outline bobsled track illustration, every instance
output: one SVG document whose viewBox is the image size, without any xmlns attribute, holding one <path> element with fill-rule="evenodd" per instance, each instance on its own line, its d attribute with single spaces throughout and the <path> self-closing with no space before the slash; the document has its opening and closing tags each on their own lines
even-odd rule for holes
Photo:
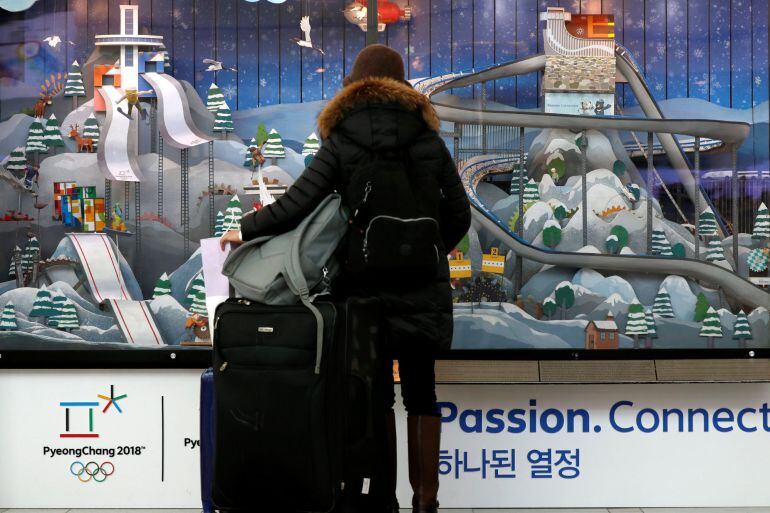
<svg viewBox="0 0 770 513">
<path fill-rule="evenodd" d="M 552 122 L 560 115 L 540 113 L 507 111 L 503 112 L 485 111 L 482 116 L 481 112 L 441 103 L 432 99 L 440 118 L 447 121 L 480 124 L 483 118 L 485 124 L 494 125 L 522 126 L 534 128 L 601 129 L 647 131 L 641 127 L 635 129 L 633 123 L 595 123 L 590 117 L 561 115 L 566 118 L 556 124 Z M 537 54 L 517 60 L 500 64 L 472 73 L 456 73 L 412 81 L 415 89 L 431 97 L 447 90 L 543 70 L 546 64 L 546 54 Z M 644 78 L 625 47 L 615 44 L 616 68 L 626 79 L 647 118 L 651 120 L 665 119 Z M 708 196 L 698 190 L 685 152 L 674 136 L 674 132 L 660 132 L 656 134 L 662 147 L 686 192 L 694 204 L 697 196 L 700 205 L 710 205 L 722 223 Z M 743 141 L 749 132 L 733 124 L 723 124 L 723 130 L 715 130 L 720 134 L 725 134 L 725 138 L 712 137 L 726 143 Z M 688 131 L 678 132 L 710 138 L 694 129 L 704 123 L 724 123 L 719 121 L 691 120 L 691 125 L 681 125 Z M 623 118 L 604 117 L 604 120 L 618 121 Z M 541 116 L 550 117 L 548 121 L 536 121 Z"/>
<path fill-rule="evenodd" d="M 164 345 L 160 332 L 146 303 L 141 300 L 134 300 L 129 293 L 121 272 L 117 249 L 108 235 L 97 233 L 69 233 L 67 235 L 75 248 L 92 295 L 98 303 L 108 305 L 114 313 L 122 333 L 127 343 L 139 345 Z"/>
<path fill-rule="evenodd" d="M 118 111 L 118 107 L 127 113 L 127 104 L 125 100 L 118 105 L 117 101 L 122 95 L 121 91 L 112 86 L 105 85 L 97 89 L 104 99 L 106 107 L 106 115 L 101 138 L 97 152 L 98 166 L 107 179 L 123 181 L 141 181 L 143 177 L 137 161 L 137 138 L 131 134 L 137 130 L 135 118 L 130 120 Z M 133 116 L 138 117 L 139 113 L 133 113 Z"/>
<path fill-rule="evenodd" d="M 186 95 L 180 83 L 169 75 L 156 73 L 144 73 L 143 76 L 156 93 L 157 99 L 159 127 L 165 142 L 178 149 L 187 148 L 208 142 L 212 139 L 197 128 L 193 122 Z"/>
<path fill-rule="evenodd" d="M 701 206 L 708 204 L 708 198 L 697 190 L 687 161 L 673 134 L 683 133 L 722 141 L 728 144 L 740 144 L 749 134 L 749 124 L 709 120 L 680 120 L 664 119 L 637 69 L 629 64 L 624 70 L 631 76 L 630 84 L 641 90 L 634 90 L 644 108 L 657 111 L 647 118 L 593 117 L 529 112 L 476 110 L 443 104 L 433 96 L 441 92 L 501 78 L 539 71 L 545 67 L 545 55 L 540 54 L 513 62 L 497 65 L 482 71 L 469 74 L 454 74 L 412 81 L 415 89 L 430 97 L 440 119 L 458 123 L 572 129 L 620 130 L 657 133 L 665 151 L 692 199 L 700 195 Z M 710 263 L 692 259 L 678 259 L 628 255 L 605 255 L 560 252 L 538 248 L 520 238 L 490 212 L 485 207 L 476 193 L 476 185 L 488 174 L 501 171 L 501 167 L 510 167 L 518 158 L 511 156 L 488 156 L 474 157 L 464 163 L 459 171 L 473 207 L 474 222 L 492 233 L 515 254 L 523 258 L 550 265 L 576 268 L 585 267 L 599 270 L 620 272 L 629 271 L 666 275 L 673 274 L 689 277 L 720 288 L 745 306 L 770 308 L 770 295 L 747 280 L 726 269 Z M 616 60 L 628 63 L 628 59 L 618 55 Z"/>
</svg>

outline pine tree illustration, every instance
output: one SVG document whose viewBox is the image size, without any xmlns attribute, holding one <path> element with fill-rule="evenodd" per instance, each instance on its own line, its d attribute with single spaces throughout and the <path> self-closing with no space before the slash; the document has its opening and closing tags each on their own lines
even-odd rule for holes
<svg viewBox="0 0 770 513">
<path fill-rule="evenodd" d="M 628 306 L 628 316 L 626 326 L 626 335 L 632 336 L 634 340 L 634 348 L 639 348 L 639 337 L 647 334 L 647 325 L 644 307 L 636 299 Z"/>
<path fill-rule="evenodd" d="M 721 320 L 718 314 L 710 305 L 703 320 L 699 335 L 702 337 L 707 338 L 707 348 L 714 348 L 714 338 L 723 338 L 723 334 Z"/>
<path fill-rule="evenodd" d="M 165 272 L 157 279 L 152 295 L 152 299 L 155 299 L 161 296 L 171 294 L 171 284 L 169 276 Z"/>
<path fill-rule="evenodd" d="M 752 238 L 762 240 L 770 237 L 770 214 L 767 207 L 763 201 L 758 207 L 756 216 L 754 222 L 752 234 Z"/>
<path fill-rule="evenodd" d="M 13 172 L 17 177 L 22 178 L 26 172 L 28 163 L 24 147 L 16 147 L 11 153 L 4 167 L 9 171 Z"/>
<path fill-rule="evenodd" d="M 18 330 L 18 325 L 17 325 L 15 309 L 13 303 L 9 301 L 4 307 L 0 316 L 0 331 L 14 331 Z"/>
<path fill-rule="evenodd" d="M 96 118 L 93 113 L 85 120 L 82 136 L 84 138 L 91 138 L 94 142 L 94 150 L 98 147 L 100 136 L 100 129 Z"/>
<path fill-rule="evenodd" d="M 223 231 L 236 230 L 240 230 L 240 221 L 243 214 L 241 203 L 237 195 L 235 195 L 229 201 L 225 211 L 223 227 L 222 226 Z"/>
<path fill-rule="evenodd" d="M 646 343 L 646 348 L 653 348 L 653 339 L 658 338 L 657 332 L 657 328 L 653 312 L 649 308 L 645 310 L 645 323 L 647 328 Z"/>
<path fill-rule="evenodd" d="M 80 65 L 76 59 L 70 66 L 63 95 L 66 97 L 73 97 L 73 110 L 77 105 L 77 97 L 87 96 L 83 83 Z"/>
<path fill-rule="evenodd" d="M 517 195 L 520 193 L 519 180 L 521 175 L 525 173 L 518 164 L 514 164 L 511 171 L 512 171 L 511 182 L 509 189 L 509 195 Z M 524 189 L 526 189 L 526 180 L 524 183 Z M 526 178 L 526 176 L 523 177 Z"/>
<path fill-rule="evenodd" d="M 53 306 L 53 298 L 52 293 L 43 286 L 42 288 L 37 291 L 34 303 L 29 315 L 31 317 L 49 317 L 58 313 Z"/>
<path fill-rule="evenodd" d="M 698 236 L 703 237 L 711 237 L 717 235 L 717 228 L 716 217 L 711 208 L 706 208 L 699 216 Z"/>
<path fill-rule="evenodd" d="M 198 291 L 193 297 L 189 310 L 191 314 L 197 314 L 204 317 L 208 317 L 208 312 L 206 307 L 205 296 L 205 291 Z"/>
<path fill-rule="evenodd" d="M 44 133 L 44 142 L 48 148 L 53 148 L 64 147 L 64 142 L 61 135 L 60 125 L 55 115 L 51 114 L 46 123 Z"/>
<path fill-rule="evenodd" d="M 746 341 L 752 339 L 753 337 L 750 323 L 747 316 L 743 310 L 740 310 L 736 318 L 733 329 L 733 339 L 738 340 L 741 348 L 746 347 Z"/>
<path fill-rule="evenodd" d="M 657 255 L 665 257 L 673 257 L 674 255 L 670 243 L 667 238 L 664 231 L 660 230 L 653 230 L 651 252 L 653 255 Z"/>
<path fill-rule="evenodd" d="M 52 302 L 52 308 L 55 312 L 54 314 L 48 317 L 48 321 L 47 323 L 49 327 L 58 327 L 58 323 L 63 317 L 65 305 L 68 299 L 59 291 L 54 296 Z"/>
<path fill-rule="evenodd" d="M 654 314 L 664 318 L 674 318 L 674 314 L 670 296 L 665 287 L 661 287 L 655 297 L 652 311 Z"/>
<path fill-rule="evenodd" d="M 244 157 L 244 161 L 243 166 L 248 168 L 252 168 L 252 164 L 251 149 L 258 149 L 259 147 L 255 138 L 252 138 L 249 144 L 246 149 Z"/>
<path fill-rule="evenodd" d="M 195 275 L 188 285 L 185 294 L 185 300 L 187 304 L 193 304 L 195 297 L 199 292 L 205 294 L 205 284 L 203 275 L 202 271 Z"/>
<path fill-rule="evenodd" d="M 320 143 L 317 135 L 313 131 L 306 139 L 302 151 L 302 155 L 315 155 L 320 148 Z"/>
<path fill-rule="evenodd" d="M 537 183 L 531 178 L 526 184 L 524 188 L 523 197 L 523 201 L 525 205 L 535 202 L 540 200 L 539 191 Z"/>
<path fill-rule="evenodd" d="M 227 103 L 223 101 L 221 106 L 216 112 L 213 131 L 217 133 L 222 133 L 226 134 L 233 131 L 234 127 L 232 117 L 232 113 Z"/>
<path fill-rule="evenodd" d="M 268 135 L 268 138 L 263 148 L 262 152 L 264 156 L 273 159 L 273 163 L 275 163 L 275 159 L 285 157 L 285 151 L 282 139 L 279 133 L 275 129 L 271 129 Z"/>
<path fill-rule="evenodd" d="M 220 88 L 214 83 L 212 83 L 208 90 L 206 106 L 209 111 L 215 112 L 225 103 L 225 99 L 223 94 Z"/>
<path fill-rule="evenodd" d="M 44 138 L 44 129 L 42 121 L 40 118 L 36 118 L 29 127 L 25 150 L 26 153 L 44 153 L 48 152 L 48 147 L 45 143 Z"/>
<path fill-rule="evenodd" d="M 723 247 L 720 240 L 713 239 L 708 242 L 707 249 L 706 260 L 710 262 L 722 262 L 726 261 Z"/>
<path fill-rule="evenodd" d="M 22 272 L 26 274 L 32 272 L 35 262 L 40 260 L 40 246 L 36 237 L 31 237 L 27 242 L 27 243 L 22 254 Z"/>
<path fill-rule="evenodd" d="M 543 300 L 542 307 L 543 312 L 549 320 L 556 311 L 557 307 L 556 301 L 552 296 L 548 296 Z"/>
<path fill-rule="evenodd" d="M 225 217 L 222 211 L 218 211 L 216 217 L 214 235 L 216 237 L 221 237 L 224 233 L 224 225 Z"/>
<path fill-rule="evenodd" d="M 15 256 L 17 253 L 22 256 L 21 249 L 16 245 L 11 255 L 9 269 L 8 274 L 8 278 L 15 279 L 17 275 L 16 270 L 16 263 Z"/>
<path fill-rule="evenodd" d="M 79 319 L 75 305 L 69 298 L 65 298 L 64 304 L 62 306 L 59 314 L 55 317 L 56 321 L 56 328 L 61 330 L 70 331 L 74 329 L 78 329 L 80 325 Z"/>
</svg>

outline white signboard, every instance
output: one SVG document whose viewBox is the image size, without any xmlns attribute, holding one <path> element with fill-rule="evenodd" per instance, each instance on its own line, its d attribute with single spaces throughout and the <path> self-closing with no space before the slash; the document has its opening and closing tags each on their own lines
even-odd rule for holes
<svg viewBox="0 0 770 513">
<path fill-rule="evenodd" d="M 615 98 L 613 94 L 595 93 L 549 92 L 545 93 L 544 112 L 562 114 L 594 116 L 612 116 L 615 112 Z"/>
<path fill-rule="evenodd" d="M 766 487 L 767 463 L 770 459 L 770 384 L 685 384 L 681 385 L 451 385 L 437 387 L 443 415 L 440 501 L 445 508 L 586 507 L 745 507 L 770 505 L 770 488 Z M 111 371 L 85 370 L 39 371 L 18 370 L 0 373 L 0 500 L 1 508 L 200 508 L 199 453 L 199 371 L 138 370 Z M 404 505 L 410 501 L 406 456 L 405 417 L 399 411 L 400 466 L 399 497 Z"/>
</svg>

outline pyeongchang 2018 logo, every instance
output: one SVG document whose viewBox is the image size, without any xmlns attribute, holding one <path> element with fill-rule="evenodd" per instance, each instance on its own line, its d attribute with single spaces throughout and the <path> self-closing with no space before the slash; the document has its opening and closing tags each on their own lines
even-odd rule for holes
<svg viewBox="0 0 770 513">
<path fill-rule="evenodd" d="M 60 401 L 59 406 L 64 409 L 64 432 L 60 433 L 59 438 L 99 438 L 99 434 L 96 429 L 94 414 L 95 410 L 100 410 L 102 414 L 107 414 L 112 411 L 122 414 L 123 410 L 119 402 L 126 398 L 128 394 L 115 395 L 115 389 L 114 385 L 110 385 L 110 389 L 109 396 L 102 394 L 96 394 L 97 399 L 105 402 L 103 404 L 98 401 Z"/>
</svg>

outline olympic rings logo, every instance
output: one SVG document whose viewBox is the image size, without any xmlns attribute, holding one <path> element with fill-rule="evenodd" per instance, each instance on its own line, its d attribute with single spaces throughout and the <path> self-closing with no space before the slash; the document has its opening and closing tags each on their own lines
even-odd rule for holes
<svg viewBox="0 0 770 513">
<path fill-rule="evenodd" d="M 114 464 L 109 461 L 106 461 L 101 464 L 91 461 L 85 464 L 79 461 L 74 461 L 69 468 L 70 472 L 80 481 L 84 483 L 91 481 L 100 482 L 104 481 L 115 472 Z"/>
</svg>

